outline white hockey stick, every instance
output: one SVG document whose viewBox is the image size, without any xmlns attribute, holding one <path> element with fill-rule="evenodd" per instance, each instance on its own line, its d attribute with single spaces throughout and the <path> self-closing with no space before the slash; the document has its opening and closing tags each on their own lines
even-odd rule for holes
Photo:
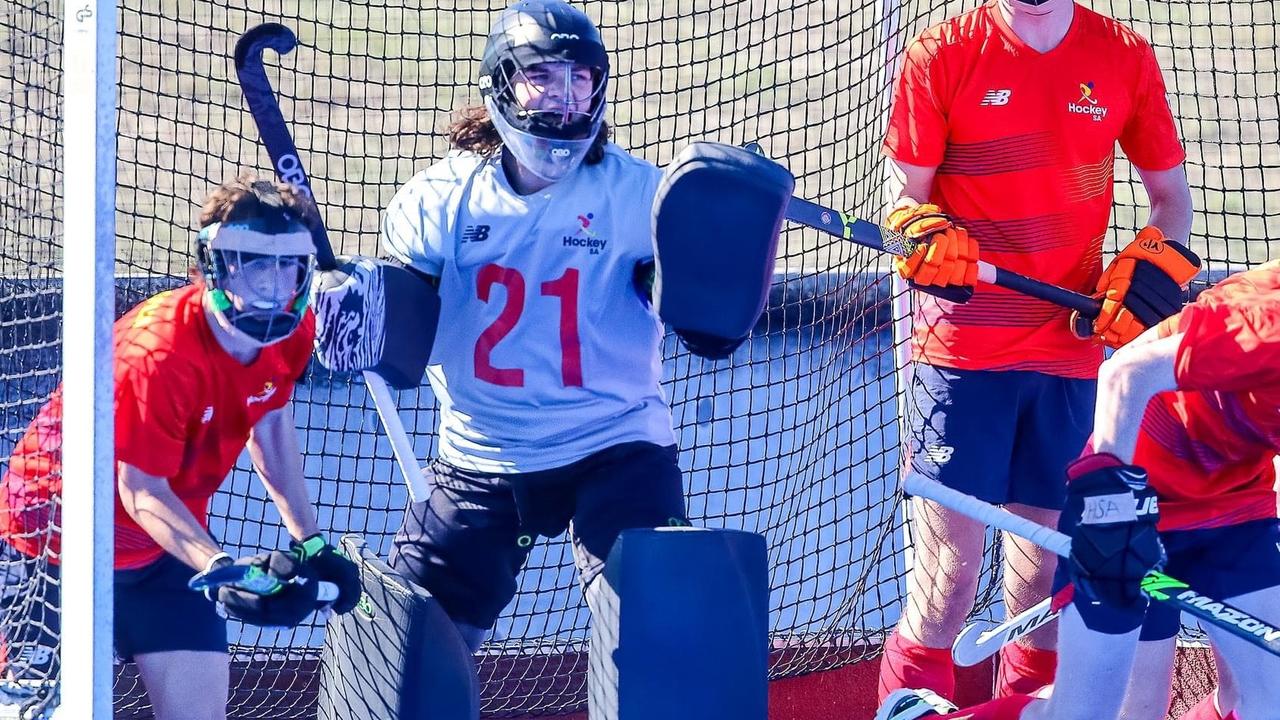
<svg viewBox="0 0 1280 720">
<path fill-rule="evenodd" d="M 1280 656 L 1280 628 L 1223 601 L 1201 594 L 1184 583 L 1161 572 L 1152 570 L 1142 579 L 1141 589 L 1151 600 L 1163 602 L 1237 636 L 1273 655 Z M 1067 535 L 1016 515 L 1006 510 L 912 473 L 902 482 L 905 493 L 931 500 L 986 524 L 1022 537 L 1062 557 L 1070 555 L 1070 539 Z"/>
<path fill-rule="evenodd" d="M 1031 633 L 1056 619 L 1071 595 L 1064 590 L 1056 595 L 1045 599 L 1023 612 L 996 625 L 982 621 L 972 623 L 965 627 L 957 637 L 952 648 L 952 658 L 956 665 L 966 667 L 975 665 L 992 656 L 1003 646 Z"/>
</svg>

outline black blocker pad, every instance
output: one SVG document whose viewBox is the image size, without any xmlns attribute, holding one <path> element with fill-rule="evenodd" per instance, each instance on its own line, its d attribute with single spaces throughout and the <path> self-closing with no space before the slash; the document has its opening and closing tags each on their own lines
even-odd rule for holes
<svg viewBox="0 0 1280 720">
<path fill-rule="evenodd" d="M 654 299 L 659 316 L 674 329 L 694 352 L 709 357 L 725 357 L 749 335 L 765 306 L 773 274 L 778 239 L 788 202 L 794 189 L 794 179 L 783 166 L 743 148 L 711 142 L 694 142 L 679 154 L 666 169 L 654 199 L 654 248 L 656 264 Z"/>
<path fill-rule="evenodd" d="M 332 616 L 327 625 L 321 659 L 318 717 L 322 720 L 476 720 L 479 716 L 479 693 L 474 658 L 450 618 L 424 589 L 407 580 L 374 554 L 360 536 L 346 535 L 340 541 L 341 550 L 360 567 L 363 592 L 358 606 L 348 614 Z"/>
<path fill-rule="evenodd" d="M 423 276 L 399 265 L 370 258 L 342 259 L 339 268 L 318 274 L 314 292 L 317 357 L 325 367 L 338 372 L 374 371 L 396 389 L 407 389 L 419 386 L 429 360 L 440 311 L 440 300 L 435 287 Z"/>
</svg>

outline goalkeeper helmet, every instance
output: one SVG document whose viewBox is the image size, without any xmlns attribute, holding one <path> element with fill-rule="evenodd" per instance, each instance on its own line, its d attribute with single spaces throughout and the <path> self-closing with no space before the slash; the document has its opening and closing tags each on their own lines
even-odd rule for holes
<svg viewBox="0 0 1280 720">
<path fill-rule="evenodd" d="M 578 167 L 590 149 L 600 129 L 605 112 L 609 62 L 598 30 L 585 13 L 560 0 L 520 0 L 501 14 L 489 34 L 480 67 L 479 86 L 486 109 L 504 145 L 524 168 L 547 181 L 557 181 Z M 519 96 L 516 85 L 530 83 L 542 92 L 536 103 Z M 582 73 L 589 73 L 589 88 L 582 92 L 579 86 Z"/>
<path fill-rule="evenodd" d="M 203 228 L 197 236 L 197 263 L 209 292 L 214 310 L 226 320 L 226 325 L 263 346 L 283 340 L 297 328 L 307 307 L 315 247 L 310 233 L 293 214 L 283 211 L 247 221 L 215 222 Z"/>
</svg>

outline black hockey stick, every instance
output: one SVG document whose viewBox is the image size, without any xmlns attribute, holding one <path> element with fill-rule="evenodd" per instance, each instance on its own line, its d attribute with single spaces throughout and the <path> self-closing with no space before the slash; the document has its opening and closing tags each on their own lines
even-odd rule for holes
<svg viewBox="0 0 1280 720">
<path fill-rule="evenodd" d="M 235 69 L 245 98 L 279 178 L 314 199 L 307 176 L 265 70 L 262 53 L 269 48 L 282 55 L 291 52 L 297 45 L 297 37 L 288 27 L 275 23 L 264 23 L 245 32 L 236 43 L 234 54 Z M 426 500 L 428 490 L 412 445 L 404 428 L 386 381 L 377 373 L 366 371 L 363 376 L 390 442 L 396 459 L 413 500 Z M 310 229 L 317 249 L 316 264 L 322 271 L 336 269 L 337 263 L 322 220 Z"/>
<path fill-rule="evenodd" d="M 801 198 L 791 197 L 786 209 L 786 218 L 792 221 L 868 248 L 901 256 L 910 255 L 917 248 L 917 243 L 893 231 L 863 219 L 859 219 Z M 1097 318 L 1101 308 L 1100 302 L 1092 297 L 998 267 L 984 261 L 978 261 L 979 279 L 1065 308 L 1078 311 L 1085 318 Z M 759 143 L 746 144 L 745 149 L 764 155 Z"/>
<path fill-rule="evenodd" d="M 275 23 L 264 23 L 249 30 L 240 37 L 235 46 L 234 63 L 241 88 L 278 177 L 314 199 L 309 180 L 301 161 L 265 70 L 262 56 L 265 49 L 271 49 L 282 55 L 289 53 L 297 44 L 296 36 L 288 27 Z M 332 270 L 338 266 L 324 226 L 322 222 L 311 229 L 317 249 L 316 257 L 317 265 L 321 270 Z"/>
</svg>

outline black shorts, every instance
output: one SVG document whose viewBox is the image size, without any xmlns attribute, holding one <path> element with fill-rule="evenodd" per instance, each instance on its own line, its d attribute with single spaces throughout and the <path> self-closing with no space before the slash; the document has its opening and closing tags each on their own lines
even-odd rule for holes
<svg viewBox="0 0 1280 720">
<path fill-rule="evenodd" d="M 167 554 L 143 568 L 114 571 L 114 640 L 117 655 L 127 661 L 140 654 L 180 650 L 228 652 L 226 620 L 218 615 L 215 604 L 206 599 L 203 594 L 187 589 L 187 582 L 196 572 L 173 556 Z M 11 654 L 40 654 L 43 648 L 57 647 L 60 634 L 60 567 L 23 556 L 6 544 L 0 544 L 0 559 L 6 570 L 6 584 L 18 581 L 27 592 L 5 597 L 4 614 L 5 642 Z M 15 577 L 20 570 L 26 578 Z"/>
<path fill-rule="evenodd" d="M 688 524 L 676 448 L 642 441 L 615 445 L 564 467 L 543 471 L 508 475 L 465 471 L 436 460 L 425 472 L 431 490 L 427 501 L 411 503 L 392 547 L 391 566 L 429 591 L 453 619 L 481 628 L 490 628 L 517 590 L 516 578 L 537 536 L 555 537 L 571 526 L 575 561 L 584 588 L 603 570 L 604 562 L 619 533 L 625 529 Z"/>
<path fill-rule="evenodd" d="M 117 570 L 114 574 L 114 632 L 116 651 L 123 660 L 130 660 L 136 655 L 177 650 L 204 651 L 226 653 L 228 649 L 226 620 L 217 613 L 216 606 L 201 593 L 188 589 L 187 582 L 196 572 L 173 556 L 166 554 L 152 564 L 134 570 Z"/>
</svg>

